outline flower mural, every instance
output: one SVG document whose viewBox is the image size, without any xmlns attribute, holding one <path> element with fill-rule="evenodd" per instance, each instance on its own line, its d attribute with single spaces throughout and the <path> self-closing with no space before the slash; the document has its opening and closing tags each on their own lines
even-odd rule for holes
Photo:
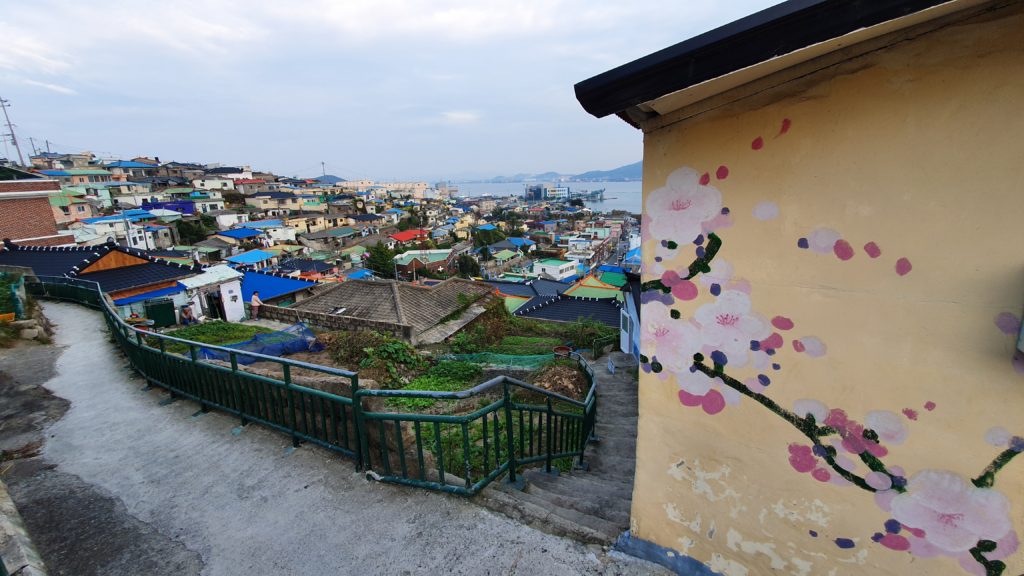
<svg viewBox="0 0 1024 576">
<path fill-rule="evenodd" d="M 791 318 L 759 314 L 754 308 L 750 285 L 734 277 L 733 266 L 715 260 L 723 241 L 714 231 L 729 225 L 720 190 L 710 185 L 710 176 L 689 168 L 681 168 L 671 173 L 665 186 L 650 193 L 645 204 L 644 237 L 660 242 L 654 280 L 644 282 L 641 369 L 677 383 L 680 403 L 713 416 L 746 397 L 792 425 L 807 441 L 789 443 L 787 457 L 791 468 L 820 482 L 857 488 L 875 495 L 875 503 L 890 516 L 884 530 L 870 539 L 885 548 L 921 557 L 946 556 L 955 558 L 968 573 L 1000 576 L 1006 568 L 1002 560 L 1017 550 L 1019 543 L 1010 518 L 1010 501 L 993 486 L 998 472 L 1024 449 L 1024 439 L 1001 428 L 988 431 L 987 442 L 1004 448 L 977 477 L 969 479 L 947 470 L 923 469 L 908 476 L 901 467 L 885 463 L 890 447 L 909 441 L 907 422 L 918 419 L 915 409 L 867 411 L 860 423 L 841 408 L 831 408 L 819 399 L 800 399 L 788 411 L 767 395 L 789 339 L 794 352 L 812 359 L 826 355 L 826 343 L 814 335 L 789 336 L 796 324 Z M 841 261 L 853 258 L 853 247 L 833 229 L 817 228 L 798 244 L 817 253 L 834 253 Z M 684 269 L 667 264 L 688 249 L 694 249 L 694 260 Z M 1015 332 L 1019 319 L 998 317 L 995 324 L 1007 333 Z M 685 314 L 679 304 L 695 300 L 702 292 L 711 299 Z M 742 381 L 728 373 L 738 367 L 762 372 Z M 865 251 L 873 260 L 882 254 L 875 243 L 865 244 Z M 910 271 L 909 259 L 900 258 L 896 271 L 902 276 Z M 764 219 L 777 217 L 777 206 L 759 208 Z M 853 538 L 836 538 L 839 548 L 855 547 Z M 926 411 L 934 410 L 935 402 L 924 403 Z"/>
<path fill-rule="evenodd" d="M 689 243 L 702 233 L 705 222 L 709 222 L 721 214 L 722 200 L 720 192 L 712 186 L 700 184 L 701 176 L 696 171 L 689 168 L 682 168 L 673 172 L 668 178 L 665 186 L 650 193 L 645 202 L 645 213 L 651 215 L 643 221 L 643 231 L 649 238 L 670 238 L 677 241 Z"/>
</svg>

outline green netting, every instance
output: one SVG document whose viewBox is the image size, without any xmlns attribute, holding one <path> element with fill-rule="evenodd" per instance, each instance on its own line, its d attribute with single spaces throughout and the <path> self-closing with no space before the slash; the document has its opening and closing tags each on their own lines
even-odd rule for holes
<svg viewBox="0 0 1024 576">
<path fill-rule="evenodd" d="M 462 361 L 477 364 L 481 364 L 496 367 L 518 368 L 525 369 L 536 369 L 543 366 L 552 360 L 556 356 L 553 354 L 545 354 L 524 356 L 490 353 L 475 353 L 473 354 L 452 354 L 446 355 L 440 358 L 441 360 Z"/>
</svg>

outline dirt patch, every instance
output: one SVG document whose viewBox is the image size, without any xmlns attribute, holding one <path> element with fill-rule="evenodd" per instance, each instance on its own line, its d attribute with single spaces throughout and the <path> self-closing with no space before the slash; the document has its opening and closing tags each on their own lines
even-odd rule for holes
<svg viewBox="0 0 1024 576">
<path fill-rule="evenodd" d="M 533 378 L 533 384 L 546 390 L 574 399 L 582 399 L 589 389 L 586 378 L 580 370 L 574 366 L 554 365 L 543 369 Z"/>
<path fill-rule="evenodd" d="M 21 341 L 13 348 L 0 352 L 0 398 L 4 398 L 0 405 L 0 459 L 10 459 L 31 455 L 33 446 L 38 447 L 43 437 L 43 429 L 52 422 L 58 420 L 68 409 L 70 402 L 51 393 L 42 385 L 55 375 L 55 364 L 62 348 Z"/>
</svg>

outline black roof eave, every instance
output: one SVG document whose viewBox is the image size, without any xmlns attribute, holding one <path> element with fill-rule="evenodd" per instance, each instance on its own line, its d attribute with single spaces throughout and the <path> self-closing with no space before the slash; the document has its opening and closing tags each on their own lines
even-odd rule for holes
<svg viewBox="0 0 1024 576">
<path fill-rule="evenodd" d="M 782 55 L 946 3 L 951 0 L 789 0 L 575 84 L 576 97 L 586 111 L 599 118 L 612 114 L 621 114 L 629 108 Z"/>
</svg>

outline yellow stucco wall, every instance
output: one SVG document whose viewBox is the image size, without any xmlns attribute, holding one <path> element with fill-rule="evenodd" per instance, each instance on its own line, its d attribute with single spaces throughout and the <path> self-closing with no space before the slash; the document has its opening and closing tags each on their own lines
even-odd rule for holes
<svg viewBox="0 0 1024 576">
<path fill-rule="evenodd" d="M 981 567 L 954 543 L 972 530 L 984 535 L 1009 521 L 1015 534 L 1024 534 L 1024 456 L 1010 462 L 997 474 L 993 490 L 969 484 L 1008 445 L 1006 435 L 1024 436 L 1024 374 L 1015 369 L 1013 324 L 1024 308 L 1024 13 L 1019 3 L 995 14 L 974 18 L 886 48 L 751 98 L 645 134 L 644 281 L 660 279 L 665 270 L 683 270 L 696 256 L 691 238 L 667 237 L 669 229 L 687 235 L 693 228 L 665 219 L 692 209 L 723 241 L 708 278 L 693 280 L 699 294 L 690 301 L 692 286 L 679 286 L 668 309 L 648 299 L 644 305 L 644 355 L 660 357 L 661 373 L 641 372 L 638 459 L 632 514 L 633 534 L 698 559 L 722 574 L 963 574 Z M 795 427 L 748 396 L 721 408 L 719 398 L 736 396 L 720 385 L 704 391 L 671 356 L 721 338 L 706 329 L 723 295 L 749 290 L 750 313 L 742 312 L 742 297 L 731 298 L 740 323 L 730 326 L 762 340 L 777 332 L 783 339 L 775 354 L 734 351 L 724 371 L 743 382 L 762 373 L 771 381 L 762 393 L 788 410 L 801 398 L 844 410 L 851 420 L 889 423 L 883 463 L 910 483 L 896 512 L 868 490 L 817 479 L 790 464 L 790 444 L 812 445 Z M 1024 550 L 1007 557 L 1006 575 L 1024 573 Z M 890 523 L 892 549 L 874 540 L 897 515 L 908 522 Z M 729 213 L 708 220 L 715 201 L 714 188 Z M 681 379 L 693 405 L 709 398 L 708 410 L 680 402 Z M 868 472 L 855 453 L 846 454 L 861 478 Z M 679 310 L 685 331 L 665 317 L 669 309 Z M 839 476 L 820 457 L 817 476 Z M 787 331 L 770 324 L 777 315 L 792 320 Z M 810 339 L 799 353 L 792 341 L 815 336 L 826 349 Z M 1005 534 L 998 551 L 1013 550 L 1012 534 Z M 896 272 L 900 257 L 913 266 L 904 276 Z M 873 259 L 863 246 L 876 244 L 881 254 Z M 678 332 L 659 341 L 661 325 Z M 720 297 L 713 296 L 709 278 L 719 283 Z M 662 246 L 662 240 L 676 240 L 678 249 Z M 799 248 L 801 237 L 814 246 Z"/>
</svg>

